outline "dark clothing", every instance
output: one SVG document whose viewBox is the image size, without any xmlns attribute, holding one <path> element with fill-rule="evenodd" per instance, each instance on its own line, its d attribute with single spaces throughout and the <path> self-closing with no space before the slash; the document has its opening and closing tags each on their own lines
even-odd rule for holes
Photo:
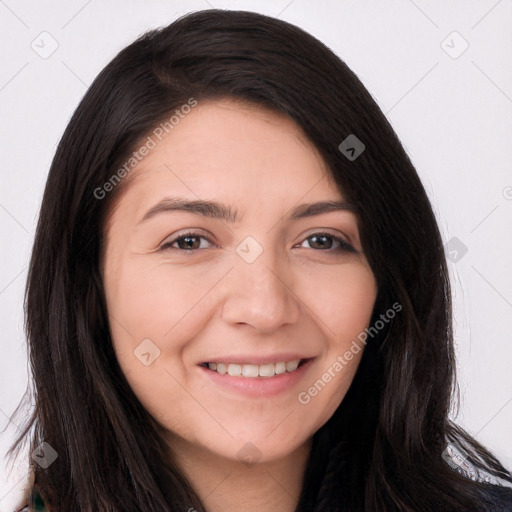
<svg viewBox="0 0 512 512">
<path fill-rule="evenodd" d="M 315 464 L 310 466 L 310 471 L 306 476 L 307 486 L 302 491 L 297 510 L 299 512 L 339 512 L 339 504 L 343 499 L 340 490 L 339 481 L 336 477 L 338 468 L 343 464 L 339 451 L 335 449 L 322 453 L 322 446 L 316 446 L 317 450 Z M 468 511 L 469 512 L 512 512 L 512 488 L 503 486 L 488 484 L 488 500 L 494 504 L 490 507 Z M 49 508 L 45 506 L 43 497 L 36 482 L 31 493 L 23 507 L 14 512 L 51 512 Z M 318 470 L 318 468 L 325 468 L 324 472 Z M 431 512 L 443 512 L 438 509 Z M 324 453 L 330 453 L 327 458 Z"/>
</svg>

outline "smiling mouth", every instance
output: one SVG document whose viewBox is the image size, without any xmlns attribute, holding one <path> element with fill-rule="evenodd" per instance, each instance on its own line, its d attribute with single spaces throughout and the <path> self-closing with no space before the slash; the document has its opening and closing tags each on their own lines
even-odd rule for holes
<svg viewBox="0 0 512 512">
<path fill-rule="evenodd" d="M 222 375 L 227 375 L 235 377 L 260 378 L 265 378 L 272 377 L 286 373 L 292 373 L 310 359 L 297 359 L 299 360 L 285 361 L 258 365 L 254 364 L 234 363 L 210 362 L 206 362 L 199 365 Z"/>
</svg>

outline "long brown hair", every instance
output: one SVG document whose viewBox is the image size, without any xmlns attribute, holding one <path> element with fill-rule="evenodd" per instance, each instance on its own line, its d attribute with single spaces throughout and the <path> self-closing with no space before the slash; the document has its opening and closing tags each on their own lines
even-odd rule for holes
<svg viewBox="0 0 512 512">
<path fill-rule="evenodd" d="M 191 97 L 200 100 L 230 97 L 261 105 L 288 116 L 300 126 L 321 153 L 339 189 L 357 208 L 361 241 L 379 288 L 373 320 L 398 301 L 404 309 L 368 342 L 352 386 L 335 414 L 315 435 L 298 510 L 403 511 L 473 511 L 485 505 L 487 485 L 463 477 L 443 457 L 448 442 L 458 445 L 475 467 L 512 482 L 511 474 L 483 447 L 447 418 L 454 387 L 455 362 L 452 334 L 450 287 L 442 241 L 429 200 L 414 168 L 390 124 L 355 74 L 321 42 L 292 24 L 251 12 L 210 10 L 188 14 L 162 29 L 149 31 L 120 52 L 99 74 L 78 106 L 63 135 L 51 165 L 40 212 L 26 290 L 26 322 L 31 370 L 34 378 L 35 410 L 9 453 L 30 433 L 31 451 L 45 441 L 58 452 L 58 460 L 45 469 L 33 463 L 33 469 L 53 511 L 138 512 L 204 510 L 203 505 L 173 460 L 157 424 L 136 398 L 119 367 L 110 338 L 100 268 L 104 238 L 104 220 L 124 183 L 99 198 L 98 192 L 126 160 L 144 137 Z M 364 153 L 350 161 L 338 146 L 352 133 L 365 144 Z M 329 450 L 335 448 L 340 457 L 327 465 Z M 334 485 L 326 492 L 326 481 Z"/>
</svg>

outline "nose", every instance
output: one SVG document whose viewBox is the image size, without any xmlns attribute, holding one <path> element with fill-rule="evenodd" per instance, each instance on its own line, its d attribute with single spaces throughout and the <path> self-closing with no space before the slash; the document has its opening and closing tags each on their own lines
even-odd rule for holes
<svg viewBox="0 0 512 512">
<path fill-rule="evenodd" d="M 283 325 L 297 323 L 300 317 L 300 301 L 293 291 L 293 283 L 290 283 L 290 273 L 285 270 L 286 261 L 278 262 L 270 250 L 266 250 L 252 263 L 248 263 L 237 255 L 234 270 L 228 274 L 225 284 L 226 297 L 223 304 L 222 315 L 223 320 L 232 324 L 247 324 L 260 331 L 269 333 L 277 330 Z"/>
</svg>

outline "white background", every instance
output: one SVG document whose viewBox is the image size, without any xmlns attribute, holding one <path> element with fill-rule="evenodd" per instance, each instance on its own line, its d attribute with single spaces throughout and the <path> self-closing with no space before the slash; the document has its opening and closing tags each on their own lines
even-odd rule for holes
<svg viewBox="0 0 512 512">
<path fill-rule="evenodd" d="M 124 1 L 75 0 L 69 1 L 0 0 L 0 84 L 1 154 L 0 225 L 2 244 L 0 274 L 0 320 L 1 324 L 0 393 L 0 443 L 0 511 L 11 512 L 23 483 L 24 466 L 17 467 L 8 478 L 3 457 L 19 425 L 8 421 L 25 390 L 28 374 L 22 303 L 28 263 L 43 187 L 56 146 L 72 113 L 92 80 L 117 52 L 148 29 L 166 25 L 187 12 L 213 7 L 256 11 L 281 18 L 302 27 L 324 42 L 354 70 L 392 123 L 418 171 L 432 201 L 445 242 L 457 236 L 469 250 L 457 263 L 449 262 L 453 281 L 461 408 L 457 420 L 512 469 L 512 257 L 512 0 L 452 1 L 401 0 L 381 2 L 283 0 L 271 1 Z M 52 38 L 59 47 L 45 60 L 30 47 L 51 50 Z M 459 57 L 453 59 L 464 47 L 464 39 L 469 46 Z"/>
</svg>

